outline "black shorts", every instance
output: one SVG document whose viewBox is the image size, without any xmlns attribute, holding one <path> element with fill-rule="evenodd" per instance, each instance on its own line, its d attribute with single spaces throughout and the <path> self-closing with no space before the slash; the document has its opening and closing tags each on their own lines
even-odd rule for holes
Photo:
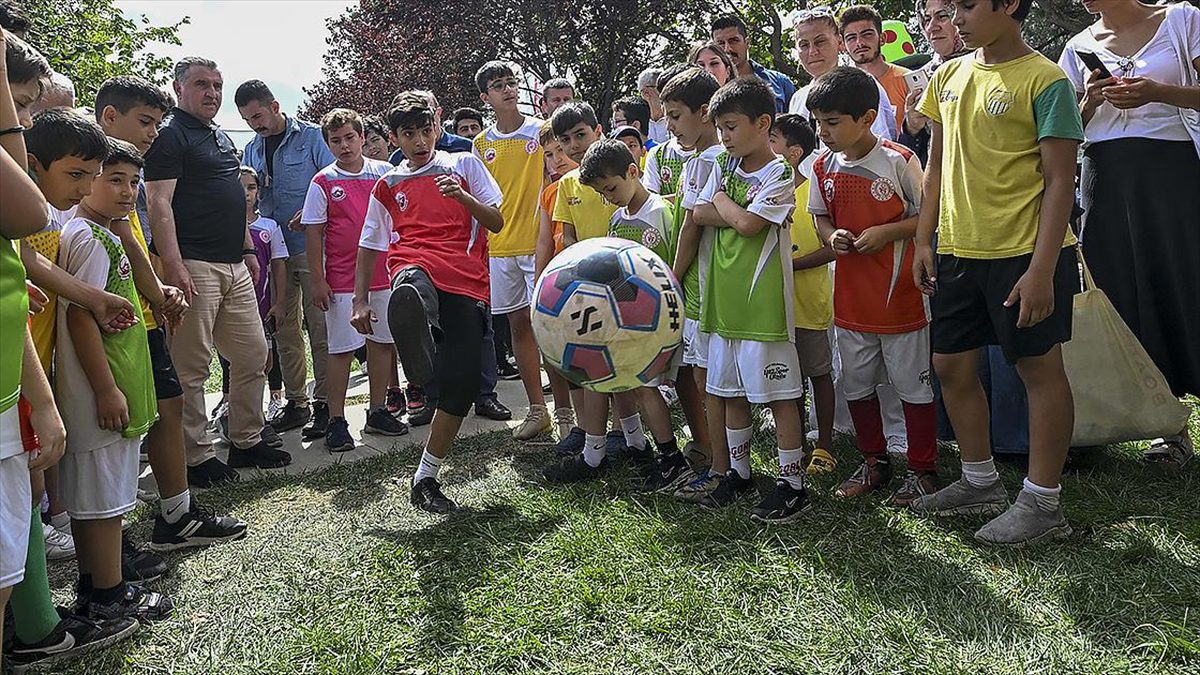
<svg viewBox="0 0 1200 675">
<path fill-rule="evenodd" d="M 157 400 L 166 400 L 182 396 L 183 391 L 166 344 L 165 330 L 160 326 L 147 331 L 148 343 Z"/>
<path fill-rule="evenodd" d="M 937 291 L 931 299 L 933 352 L 943 354 L 961 353 L 990 345 L 999 345 L 1008 363 L 1015 364 L 1019 359 L 1044 355 L 1055 346 L 1070 341 L 1072 329 L 1073 297 L 1081 291 L 1075 247 L 1064 247 L 1061 252 L 1053 275 L 1054 311 L 1046 319 L 1031 328 L 1016 328 L 1020 303 L 1008 308 L 1003 304 L 1022 275 L 1028 270 L 1033 254 L 1001 259 L 968 259 L 947 255 L 937 255 Z"/>
</svg>

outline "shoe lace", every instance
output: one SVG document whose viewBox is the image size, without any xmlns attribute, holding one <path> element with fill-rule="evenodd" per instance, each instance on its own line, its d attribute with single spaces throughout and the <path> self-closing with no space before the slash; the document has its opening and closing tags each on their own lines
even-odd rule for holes
<svg viewBox="0 0 1200 675">
<path fill-rule="evenodd" d="M 914 472 L 908 471 L 905 476 L 900 489 L 901 493 L 917 494 L 922 495 L 927 494 L 921 482 L 921 476 Z"/>
<path fill-rule="evenodd" d="M 872 467 L 866 462 L 862 462 L 851 476 L 849 480 L 861 484 L 865 484 L 869 481 L 870 472 Z"/>
</svg>

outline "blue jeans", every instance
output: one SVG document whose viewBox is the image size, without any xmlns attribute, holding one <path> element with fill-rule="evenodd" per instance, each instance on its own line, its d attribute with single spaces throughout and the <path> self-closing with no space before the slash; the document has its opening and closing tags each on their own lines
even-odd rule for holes
<svg viewBox="0 0 1200 675">
<path fill-rule="evenodd" d="M 492 319 L 490 312 L 487 316 L 486 329 L 481 344 L 481 371 L 479 396 L 476 402 L 490 399 L 495 400 L 497 396 L 495 390 L 498 381 L 497 366 Z M 424 388 L 428 406 L 435 407 L 440 397 L 436 379 Z"/>
</svg>

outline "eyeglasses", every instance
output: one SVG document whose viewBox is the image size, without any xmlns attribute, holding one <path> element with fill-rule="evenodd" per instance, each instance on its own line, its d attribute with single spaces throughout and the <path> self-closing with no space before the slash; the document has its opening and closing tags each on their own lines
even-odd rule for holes
<svg viewBox="0 0 1200 675">
<path fill-rule="evenodd" d="M 514 79 L 511 80 L 495 81 L 488 85 L 489 89 L 496 92 L 501 92 L 509 88 L 518 89 L 520 85 L 518 81 Z"/>
</svg>

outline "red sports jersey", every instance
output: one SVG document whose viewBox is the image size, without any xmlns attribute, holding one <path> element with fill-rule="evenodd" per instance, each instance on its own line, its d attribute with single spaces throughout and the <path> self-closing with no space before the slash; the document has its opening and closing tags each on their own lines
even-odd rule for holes
<svg viewBox="0 0 1200 675">
<path fill-rule="evenodd" d="M 848 160 L 842 153 L 825 152 L 814 162 L 808 208 L 813 215 L 830 217 L 836 228 L 847 230 L 857 235 L 871 227 L 899 221 L 916 215 L 920 209 L 922 170 L 912 150 L 887 140 L 880 140 L 872 151 L 857 161 Z M 874 255 L 851 254 L 838 257 L 835 266 L 834 289 L 834 324 L 843 328 L 863 332 L 893 334 L 918 330 L 928 323 L 923 297 L 912 281 L 913 243 L 910 238 L 889 243 Z"/>
<path fill-rule="evenodd" d="M 360 243 L 363 248 L 387 252 L 387 270 L 391 279 L 404 267 L 416 265 L 428 274 L 435 287 L 444 292 L 466 296 L 485 303 L 490 302 L 487 237 L 466 208 L 456 200 L 443 196 L 436 182 L 437 176 L 452 175 L 464 189 L 484 205 L 499 206 L 502 196 L 496 183 L 479 158 L 469 153 L 450 153 L 439 151 L 423 166 L 414 170 L 404 161 L 380 179 L 372 192 Z"/>
</svg>

